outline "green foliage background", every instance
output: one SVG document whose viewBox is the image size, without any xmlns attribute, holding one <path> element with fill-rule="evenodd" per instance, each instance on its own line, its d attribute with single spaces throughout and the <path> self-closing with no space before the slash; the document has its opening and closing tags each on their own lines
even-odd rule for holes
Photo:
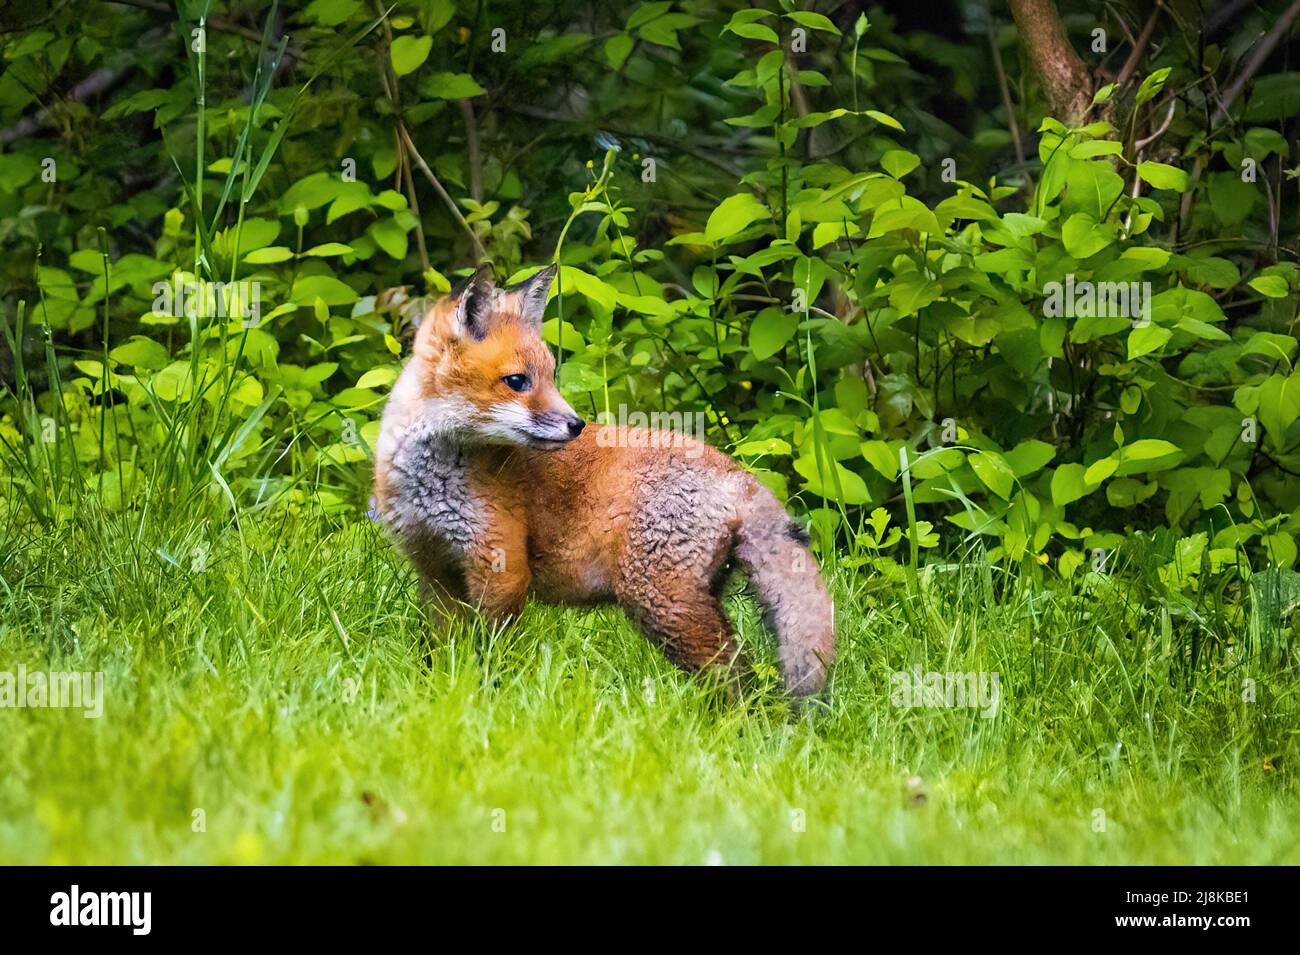
<svg viewBox="0 0 1300 955">
<path fill-rule="evenodd" d="M 735 454 L 857 566 L 869 564 L 900 582 L 925 548 L 965 546 L 1065 577 L 1098 572 L 1134 532 L 1157 532 L 1161 580 L 1171 595 L 1248 583 L 1255 568 L 1294 565 L 1300 513 L 1300 377 L 1296 373 L 1296 135 L 1300 85 L 1285 41 L 1229 103 L 1224 96 L 1285 4 L 1255 3 L 1224 23 L 1191 2 L 1166 4 L 1129 80 L 1099 86 L 1091 113 L 1070 127 L 1047 115 L 1029 60 L 1002 4 L 948 3 L 949 17 L 838 4 L 691 2 L 537 4 L 463 1 L 182 4 L 76 2 L 6 13 L 0 91 L 0 291 L 6 327 L 3 445 L 6 507 L 46 526 L 67 518 L 87 493 L 105 507 L 364 510 L 377 420 L 413 314 L 485 255 L 503 280 L 557 256 L 563 266 L 546 325 L 566 397 L 586 416 L 628 408 L 706 413 L 709 439 Z M 1075 46 L 1102 80 L 1117 73 L 1149 11 L 1070 2 L 1061 6 Z M 1047 290 L 1066 280 L 1151 283 L 1150 320 L 1052 313 Z M 194 279 L 260 282 L 260 315 L 157 314 L 157 284 Z"/>
<path fill-rule="evenodd" d="M 1297 859 L 1295 630 L 1300 618 L 1300 383 L 1295 372 L 1299 242 L 1297 0 L 1056 2 L 1088 78 L 1086 115 L 1054 115 L 1007 0 L 522 3 L 516 0 L 7 2 L 0 9 L 0 668 L 104 674 L 107 719 L 29 707 L 0 714 L 0 859 L 27 862 L 936 862 L 1273 863 Z M 831 689 L 792 719 L 757 611 L 738 591 L 723 594 L 761 689 L 738 704 L 680 673 L 616 611 L 530 606 L 506 632 L 475 616 L 431 628 L 408 564 L 366 517 L 378 417 L 419 311 L 485 258 L 504 282 L 556 258 L 563 265 L 545 325 L 566 397 L 586 416 L 628 411 L 704 415 L 707 439 L 740 459 L 809 524 L 837 609 L 837 659 Z M 964 707 L 907 707 L 890 697 L 897 676 L 920 671 L 1002 675 L 1006 707 L 989 720 Z M 1148 314 L 1090 315 L 1061 296 L 1094 283 L 1150 283 Z M 226 298 L 187 312 L 164 293 L 193 281 L 258 283 L 258 314 Z"/>
</svg>

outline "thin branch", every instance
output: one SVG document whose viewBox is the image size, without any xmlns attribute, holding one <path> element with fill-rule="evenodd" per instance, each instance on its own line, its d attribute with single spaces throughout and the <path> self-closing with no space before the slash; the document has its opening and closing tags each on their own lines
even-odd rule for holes
<svg viewBox="0 0 1300 955">
<path fill-rule="evenodd" d="M 1253 4 L 1255 0 L 1233 0 L 1227 5 L 1212 12 L 1204 22 L 1204 34 L 1208 37 L 1226 25 L 1236 20 L 1245 8 Z"/>
<path fill-rule="evenodd" d="M 74 86 L 64 101 L 78 102 L 89 99 L 108 91 L 118 85 L 128 77 L 131 71 L 108 68 L 100 68 L 92 72 L 84 79 Z M 0 131 L 0 144 L 7 144 L 33 134 L 51 118 L 50 108 L 42 108 L 37 113 L 23 118 L 12 126 Z"/>
<path fill-rule="evenodd" d="M 1024 150 L 1013 101 L 1011 97 L 1003 60 L 997 41 L 995 29 L 991 11 L 986 3 L 986 18 L 988 38 L 993 60 L 995 74 L 1004 108 L 1007 114 L 1010 133 L 1018 165 L 1023 167 L 1025 162 Z"/>
<path fill-rule="evenodd" d="M 647 131 L 600 125 L 598 128 L 616 136 L 630 138 L 637 138 L 672 149 L 714 166 L 719 169 L 738 179 L 744 174 L 742 170 L 714 153 L 688 145 L 674 138 L 655 134 Z M 521 104 L 505 103 L 504 107 L 512 112 L 556 123 L 593 128 L 591 123 L 580 118 L 570 117 Z"/>
<path fill-rule="evenodd" d="M 224 17 L 217 15 L 209 15 L 204 22 L 207 27 L 217 31 L 241 36 L 260 45 L 262 38 L 261 32 L 240 25 Z M 124 5 L 162 14 L 174 15 L 176 11 L 172 5 L 156 0 L 100 0 L 103 2 Z M 302 49 L 290 46 L 285 51 L 296 60 L 303 60 Z"/>
<path fill-rule="evenodd" d="M 403 148 L 397 152 L 400 158 L 399 167 L 399 172 L 405 183 L 405 191 L 412 210 L 418 222 L 422 222 L 420 210 L 410 161 Z M 431 268 L 422 226 L 415 229 L 418 251 L 422 265 L 422 269 L 425 273 Z"/>
<path fill-rule="evenodd" d="M 476 264 L 483 262 L 486 258 L 482 245 L 445 189 L 416 149 L 403 120 L 398 82 L 388 53 L 393 41 L 391 26 L 385 17 L 384 24 L 385 43 L 379 52 L 380 76 L 386 97 L 392 105 L 395 118 L 399 149 L 398 174 L 406 179 L 408 200 L 416 217 L 420 221 L 420 212 L 410 168 L 412 159 L 416 162 L 454 216 L 466 230 L 475 246 Z M 428 270 L 430 266 L 423 234 L 423 224 L 421 219 L 417 234 L 417 245 L 424 270 Z"/>
<path fill-rule="evenodd" d="M 1157 0 L 1156 6 L 1147 21 L 1142 32 L 1137 39 L 1116 80 L 1117 84 L 1121 87 L 1125 86 L 1133 76 L 1152 37 L 1156 23 L 1163 8 L 1163 0 Z"/>
<path fill-rule="evenodd" d="M 1255 47 L 1250 57 L 1238 75 L 1224 91 L 1219 101 L 1219 110 L 1210 120 L 1210 131 L 1211 135 L 1225 120 L 1231 121 L 1230 108 L 1246 86 L 1262 66 L 1300 12 L 1300 0 L 1296 0 L 1278 19 L 1272 28 Z M 1187 188 L 1180 202 L 1177 236 L 1181 241 L 1191 222 L 1191 212 L 1194 188 Z M 1206 168 L 1207 161 L 1203 151 L 1195 161 L 1190 178 L 1191 186 L 1194 187 Z"/>
<path fill-rule="evenodd" d="M 1177 103 L 1177 99 L 1170 99 L 1169 108 L 1165 118 L 1159 128 L 1154 131 L 1151 135 L 1140 140 L 1135 144 L 1134 152 L 1139 153 L 1146 147 L 1161 137 L 1167 131 L 1170 126 L 1176 110 Z"/>
<path fill-rule="evenodd" d="M 404 123 L 398 119 L 398 130 L 406 150 L 457 221 L 469 237 L 474 247 L 477 265 L 486 262 L 488 258 L 479 238 L 467 221 L 454 201 L 416 148 Z"/>
<path fill-rule="evenodd" d="M 94 71 L 73 87 L 65 101 L 80 102 L 110 91 L 130 77 L 135 67 L 122 68 L 101 68 Z M 5 145 L 34 134 L 50 119 L 51 114 L 49 108 L 42 108 L 37 113 L 23 118 L 13 125 L 0 131 L 0 145 Z M 219 15 L 207 18 L 206 25 L 217 32 L 225 32 L 240 36 L 260 44 L 263 36 L 258 32 L 238 25 Z M 170 14 L 174 12 L 171 6 L 158 0 L 100 0 L 109 3 L 133 7 L 155 13 Z M 289 46 L 278 68 L 284 70 L 294 59 L 302 60 L 302 50 Z M 137 46 L 144 45 L 146 40 L 151 41 L 154 31 L 137 39 Z"/>
<path fill-rule="evenodd" d="M 1278 19 L 1271 30 L 1264 36 L 1239 74 L 1225 90 L 1220 106 L 1222 118 L 1228 118 L 1228 109 L 1259 70 L 1282 38 L 1289 30 L 1293 21 L 1300 12 L 1300 0 L 1296 0 Z"/>
<path fill-rule="evenodd" d="M 470 195 L 477 202 L 481 203 L 483 199 L 482 170 L 478 128 L 473 106 L 469 98 L 462 98 L 458 102 L 465 126 L 470 184 Z"/>
</svg>

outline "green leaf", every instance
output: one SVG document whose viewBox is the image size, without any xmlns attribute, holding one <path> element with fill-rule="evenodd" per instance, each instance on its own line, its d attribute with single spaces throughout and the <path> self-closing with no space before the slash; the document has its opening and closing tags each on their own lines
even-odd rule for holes
<svg viewBox="0 0 1300 955">
<path fill-rule="evenodd" d="M 756 23 L 740 23 L 729 25 L 726 29 L 737 35 L 748 39 L 765 41 L 779 46 L 779 37 L 770 27 Z"/>
<path fill-rule="evenodd" d="M 1118 460 L 1109 456 L 1099 459 L 1087 467 L 1084 474 L 1084 484 L 1098 486 L 1115 473 L 1119 464 Z"/>
<path fill-rule="evenodd" d="M 1180 449 L 1169 441 L 1158 439 L 1141 439 L 1123 447 L 1122 452 L 1123 460 L 1147 460 L 1173 453 L 1178 453 Z"/>
<path fill-rule="evenodd" d="M 1174 467 L 1182 458 L 1182 452 L 1177 446 L 1166 440 L 1158 439 L 1141 439 L 1122 447 L 1116 452 L 1119 462 L 1117 473 L 1121 476 L 1164 470 Z"/>
<path fill-rule="evenodd" d="M 982 451 L 970 455 L 969 462 L 976 475 L 987 487 L 1004 500 L 1009 500 L 1015 485 L 1015 474 L 1007 462 L 1001 455 L 994 452 Z"/>
<path fill-rule="evenodd" d="M 1152 324 L 1147 324 L 1135 328 L 1130 332 L 1128 340 L 1128 359 L 1132 360 L 1155 351 L 1168 342 L 1172 336 L 1172 332 L 1168 329 Z"/>
<path fill-rule="evenodd" d="M 230 399 L 237 403 L 249 406 L 256 406 L 262 401 L 265 393 L 262 383 L 250 375 L 244 377 L 238 386 L 231 391 Z"/>
<path fill-rule="evenodd" d="M 668 13 L 644 24 L 637 31 L 640 38 L 647 42 L 681 50 L 677 35 L 678 31 L 701 22 L 699 18 L 683 13 Z"/>
<path fill-rule="evenodd" d="M 157 397 L 165 401 L 188 400 L 193 395 L 194 381 L 190 360 L 172 362 L 156 374 L 149 382 L 149 388 Z M 210 366 L 203 362 L 199 367 L 200 376 L 205 377 Z"/>
<path fill-rule="evenodd" d="M 446 72 L 436 72 L 420 83 L 421 91 L 430 98 L 452 100 L 475 97 L 486 93 L 485 89 L 468 74 L 461 74 Z"/>
<path fill-rule="evenodd" d="M 1216 301 L 1208 294 L 1195 290 L 1178 287 L 1159 293 L 1150 299 L 1150 316 L 1156 323 L 1167 326 L 1176 326 L 1189 319 L 1209 324 L 1225 321 L 1225 315 Z"/>
<path fill-rule="evenodd" d="M 810 112 L 786 124 L 790 127 L 795 128 L 809 128 L 819 126 L 829 121 L 840 118 L 850 113 L 848 109 L 838 107 L 832 110 L 823 112 Z"/>
<path fill-rule="evenodd" d="M 564 363 L 558 374 L 561 391 L 567 395 L 577 396 L 592 392 L 599 392 L 605 387 L 606 381 L 600 371 L 573 359 Z"/>
<path fill-rule="evenodd" d="M 270 246 L 265 248 L 257 249 L 244 256 L 244 261 L 251 264 L 271 264 L 285 261 L 294 257 L 292 252 L 288 247 Z"/>
<path fill-rule="evenodd" d="M 1243 353 L 1249 355 L 1260 355 L 1270 362 L 1275 362 L 1280 359 L 1289 363 L 1297 348 L 1298 342 L 1293 336 L 1266 332 L 1257 332 L 1248 340 L 1243 349 Z"/>
<path fill-rule="evenodd" d="M 1269 298 L 1285 298 L 1289 293 L 1289 287 L 1287 281 L 1281 276 L 1272 274 L 1270 275 L 1259 275 L 1253 278 L 1247 283 L 1252 289 Z"/>
<path fill-rule="evenodd" d="M 1258 77 L 1254 82 L 1245 118 L 1251 122 L 1284 121 L 1291 119 L 1300 111 L 1300 72 L 1278 72 L 1270 75 Z"/>
<path fill-rule="evenodd" d="M 758 361 L 765 361 L 780 351 L 793 337 L 798 327 L 799 319 L 777 307 L 764 308 L 756 317 L 749 329 L 749 344 L 751 352 Z"/>
<path fill-rule="evenodd" d="M 1152 161 L 1144 161 L 1139 164 L 1137 171 L 1139 176 L 1153 187 L 1157 189 L 1166 189 L 1184 192 L 1189 188 L 1190 181 L 1187 173 L 1180 168 L 1166 164 Z"/>
<path fill-rule="evenodd" d="M 1115 237 L 1115 230 L 1113 226 L 1100 223 L 1089 214 L 1080 212 L 1069 217 L 1062 227 L 1062 241 L 1070 255 L 1078 259 L 1085 259 L 1103 250 L 1113 242 Z"/>
<path fill-rule="evenodd" d="M 169 362 L 168 351 L 159 343 L 143 336 L 133 336 L 129 341 L 112 349 L 108 356 L 115 362 L 132 366 L 138 369 L 155 370 L 163 368 Z"/>
<path fill-rule="evenodd" d="M 791 454 L 792 450 L 791 446 L 788 442 L 778 438 L 769 438 L 767 439 L 742 442 L 735 450 L 737 454 L 744 456 L 753 456 L 776 455 L 787 456 Z"/>
<path fill-rule="evenodd" d="M 561 267 L 555 286 L 558 294 L 576 292 L 582 295 L 606 312 L 613 311 L 618 301 L 618 292 L 614 287 L 597 277 L 574 267 L 565 265 Z"/>
<path fill-rule="evenodd" d="M 635 30 L 643 24 L 665 15 L 672 8 L 672 3 L 667 0 L 655 0 L 651 2 L 641 3 L 638 7 L 629 17 L 626 24 L 626 29 Z M 734 15 L 731 22 L 752 22 L 763 17 L 772 15 L 767 11 L 741 11 Z"/>
<path fill-rule="evenodd" d="M 942 294 L 942 285 L 918 272 L 914 272 L 897 279 L 890 284 L 889 299 L 891 305 L 899 311 L 900 316 L 912 315 L 938 299 Z"/>
<path fill-rule="evenodd" d="M 387 255 L 400 261 L 406 257 L 408 249 L 407 231 L 393 218 L 376 221 L 367 232 Z"/>
<path fill-rule="evenodd" d="M 1137 263 L 1141 269 L 1161 269 L 1170 261 L 1171 253 L 1163 249 L 1152 247 L 1130 247 L 1121 254 L 1120 259 L 1126 262 L 1131 261 Z"/>
<path fill-rule="evenodd" d="M 840 35 L 840 31 L 831 20 L 822 14 L 806 11 L 793 11 L 785 15 L 790 19 L 807 28 Z"/>
<path fill-rule="evenodd" d="M 1208 185 L 1208 193 L 1211 209 L 1216 219 L 1222 224 L 1228 226 L 1239 225 L 1248 219 L 1253 211 L 1259 190 L 1259 185 L 1242 181 L 1239 171 L 1223 171 L 1210 174 Z"/>
<path fill-rule="evenodd" d="M 1155 71 L 1144 79 L 1139 88 L 1135 97 L 1136 105 L 1142 105 L 1155 97 L 1162 90 L 1167 79 L 1171 72 L 1170 66 Z"/>
<path fill-rule="evenodd" d="M 900 179 L 919 166 L 921 158 L 914 153 L 904 150 L 890 150 L 885 152 L 881 159 L 881 165 L 894 179 Z"/>
<path fill-rule="evenodd" d="M 322 257 L 347 254 L 354 254 L 355 250 L 349 245 L 336 242 L 328 242 L 313 247 L 303 252 L 302 256 L 318 257 Z"/>
<path fill-rule="evenodd" d="M 432 46 L 432 37 L 404 35 L 394 39 L 390 52 L 391 60 L 394 71 L 398 76 L 406 75 L 414 71 L 426 61 Z"/>
<path fill-rule="evenodd" d="M 905 131 L 903 125 L 896 119 L 888 114 L 875 110 L 866 110 L 865 115 L 869 116 L 884 125 L 899 131 Z"/>
<path fill-rule="evenodd" d="M 857 438 L 862 431 L 842 409 L 835 407 L 829 407 L 820 409 L 817 416 L 818 423 L 827 434 L 847 436 Z"/>
<path fill-rule="evenodd" d="M 313 304 L 318 297 L 326 306 L 349 305 L 356 301 L 359 297 L 356 291 L 336 277 L 328 275 L 313 275 L 299 278 L 294 286 L 292 301 L 301 305 Z"/>
<path fill-rule="evenodd" d="M 1120 155 L 1123 151 L 1123 144 L 1112 140 L 1091 140 L 1079 144 L 1070 150 L 1069 155 L 1072 159 L 1084 160 L 1106 155 Z"/>
<path fill-rule="evenodd" d="M 867 440 L 860 443 L 860 450 L 863 457 L 877 471 L 888 480 L 893 481 L 897 478 L 899 467 L 899 453 L 884 441 L 880 440 Z"/>
<path fill-rule="evenodd" d="M 360 9 L 361 3 L 357 0 L 314 0 L 303 13 L 315 20 L 318 25 L 325 27 L 334 27 L 346 21 Z"/>
<path fill-rule="evenodd" d="M 102 118 L 106 120 L 114 120 L 138 112 L 156 109 L 169 101 L 173 95 L 171 90 L 161 89 L 150 89 L 140 91 L 116 103 L 104 111 Z M 8 52 L 8 59 L 14 59 L 14 52 L 11 48 Z"/>
<path fill-rule="evenodd" d="M 939 234 L 943 232 L 934 213 L 920 201 L 908 196 L 903 196 L 895 203 L 891 202 L 887 208 L 877 208 L 873 214 L 868 237 L 873 238 L 883 235 L 888 232 L 906 229 L 911 229 L 932 234 Z"/>
<path fill-rule="evenodd" d="M 1111 207 L 1124 190 L 1124 181 L 1111 167 L 1109 162 L 1099 160 L 1095 161 L 1070 161 L 1066 181 L 1067 190 L 1062 208 L 1068 214 L 1082 212 L 1099 222 L 1104 221 Z"/>
<path fill-rule="evenodd" d="M 1017 478 L 1023 478 L 1040 470 L 1055 457 L 1055 448 L 1049 443 L 1036 439 L 1032 439 L 1022 442 L 1004 454 L 1004 458 Z"/>
<path fill-rule="evenodd" d="M 1193 284 L 1204 285 L 1219 289 L 1229 289 L 1240 282 L 1240 274 L 1235 264 L 1229 260 L 1212 256 L 1181 256 L 1176 259 L 1176 267 L 1186 271 L 1188 280 Z"/>
<path fill-rule="evenodd" d="M 1248 154 L 1258 159 L 1263 159 L 1270 153 L 1274 153 L 1285 158 L 1289 153 L 1289 147 L 1285 138 L 1275 130 L 1261 127 L 1256 127 L 1247 131 L 1245 138 L 1245 143 Z"/>
<path fill-rule="evenodd" d="M 849 505 L 862 505 L 871 502 L 870 494 L 862 478 L 825 454 L 821 455 L 820 462 L 810 454 L 794 460 L 794 470 L 805 478 L 807 490 L 826 499 Z"/>
<path fill-rule="evenodd" d="M 558 317 L 544 321 L 542 328 L 542 338 L 549 344 L 558 348 L 562 347 L 564 351 L 577 353 L 586 350 L 586 343 L 582 335 L 574 325 L 567 321 L 563 322 L 562 327 Z"/>
<path fill-rule="evenodd" d="M 1085 479 L 1086 468 L 1081 464 L 1073 463 L 1059 466 L 1053 474 L 1051 481 L 1051 492 L 1054 506 L 1061 507 L 1081 498 L 1097 488 L 1088 485 Z"/>
<path fill-rule="evenodd" d="M 756 221 L 770 218 L 771 214 L 767 207 L 749 193 L 738 193 L 723 200 L 711 213 L 706 225 L 705 235 L 708 241 L 715 244 L 734 236 Z"/>
<path fill-rule="evenodd" d="M 1106 103 L 1111 99 L 1118 88 L 1119 83 L 1109 83 L 1099 88 L 1095 94 L 1092 101 L 1092 105 L 1098 105 Z"/>
<path fill-rule="evenodd" d="M 634 46 L 633 38 L 625 34 L 617 34 L 608 40 L 604 46 L 604 50 L 607 62 L 612 70 L 621 70 Z"/>
<path fill-rule="evenodd" d="M 1047 223 L 1044 219 L 1034 216 L 1013 212 L 1008 212 L 1002 218 L 1002 224 L 1013 236 L 1024 237 L 1041 233 L 1045 228 Z"/>
<path fill-rule="evenodd" d="M 356 382 L 355 387 L 360 388 L 371 388 L 387 386 L 397 379 L 398 369 L 391 365 L 373 368 L 364 373 Z"/>
<path fill-rule="evenodd" d="M 1258 410 L 1260 422 L 1278 447 L 1282 447 L 1284 437 L 1290 427 L 1300 415 L 1300 375 L 1283 376 L 1275 374 L 1270 376 L 1260 385 Z"/>
</svg>

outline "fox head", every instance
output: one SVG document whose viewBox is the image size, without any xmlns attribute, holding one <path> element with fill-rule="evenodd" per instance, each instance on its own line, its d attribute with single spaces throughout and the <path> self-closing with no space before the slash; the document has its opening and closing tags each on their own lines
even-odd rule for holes
<svg viewBox="0 0 1300 955">
<path fill-rule="evenodd" d="M 555 449 L 580 435 L 585 423 L 560 395 L 554 380 L 555 362 L 541 335 L 542 319 L 556 269 L 551 265 L 516 285 L 498 289 L 487 272 L 481 271 L 435 304 L 423 320 L 416 334 L 412 362 L 416 364 L 418 386 L 421 398 L 437 400 L 455 422 L 455 429 L 469 441 Z"/>
</svg>

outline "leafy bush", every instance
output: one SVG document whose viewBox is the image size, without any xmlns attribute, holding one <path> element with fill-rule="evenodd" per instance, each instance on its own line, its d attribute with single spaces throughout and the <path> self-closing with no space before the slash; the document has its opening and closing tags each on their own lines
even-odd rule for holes
<svg viewBox="0 0 1300 955">
<path fill-rule="evenodd" d="M 365 507 L 369 453 L 411 316 L 484 252 L 504 278 L 552 256 L 563 264 L 544 334 L 560 353 L 560 385 L 577 409 L 594 417 L 627 408 L 705 413 L 709 433 L 850 556 L 893 573 L 945 539 L 983 545 L 996 560 L 1049 562 L 1062 576 L 1101 570 L 1132 530 L 1173 529 L 1166 584 L 1171 592 L 1195 591 L 1202 576 L 1244 562 L 1293 565 L 1300 522 L 1300 381 L 1294 371 L 1297 266 L 1278 238 L 1296 197 L 1282 194 L 1297 106 L 1293 73 L 1264 76 L 1221 117 L 1203 77 L 1233 72 L 1220 48 L 1168 42 L 1144 58 L 1145 79 L 1098 89 L 1089 116 L 1065 126 L 1032 98 L 1015 117 L 986 67 L 961 44 L 922 31 L 894 32 L 890 16 L 685 1 L 557 9 L 426 0 L 382 10 L 351 0 L 317 0 L 290 18 L 274 4 L 248 3 L 223 18 L 183 3 L 178 37 L 158 27 L 150 4 L 118 17 L 55 18 L 23 26 L 6 41 L 0 117 L 13 124 L 49 100 L 36 129 L 15 134 L 0 163 L 12 387 L 2 425 L 10 498 L 43 522 L 58 521 L 87 489 L 109 508 L 218 501 L 235 508 L 309 505 L 358 514 Z M 97 69 L 112 74 L 99 109 L 51 91 Z M 176 293 L 197 280 L 257 290 L 182 306 Z M 990 53 L 999 62 L 1016 41 L 990 21 Z M 978 111 L 955 130 L 951 97 Z"/>
</svg>

